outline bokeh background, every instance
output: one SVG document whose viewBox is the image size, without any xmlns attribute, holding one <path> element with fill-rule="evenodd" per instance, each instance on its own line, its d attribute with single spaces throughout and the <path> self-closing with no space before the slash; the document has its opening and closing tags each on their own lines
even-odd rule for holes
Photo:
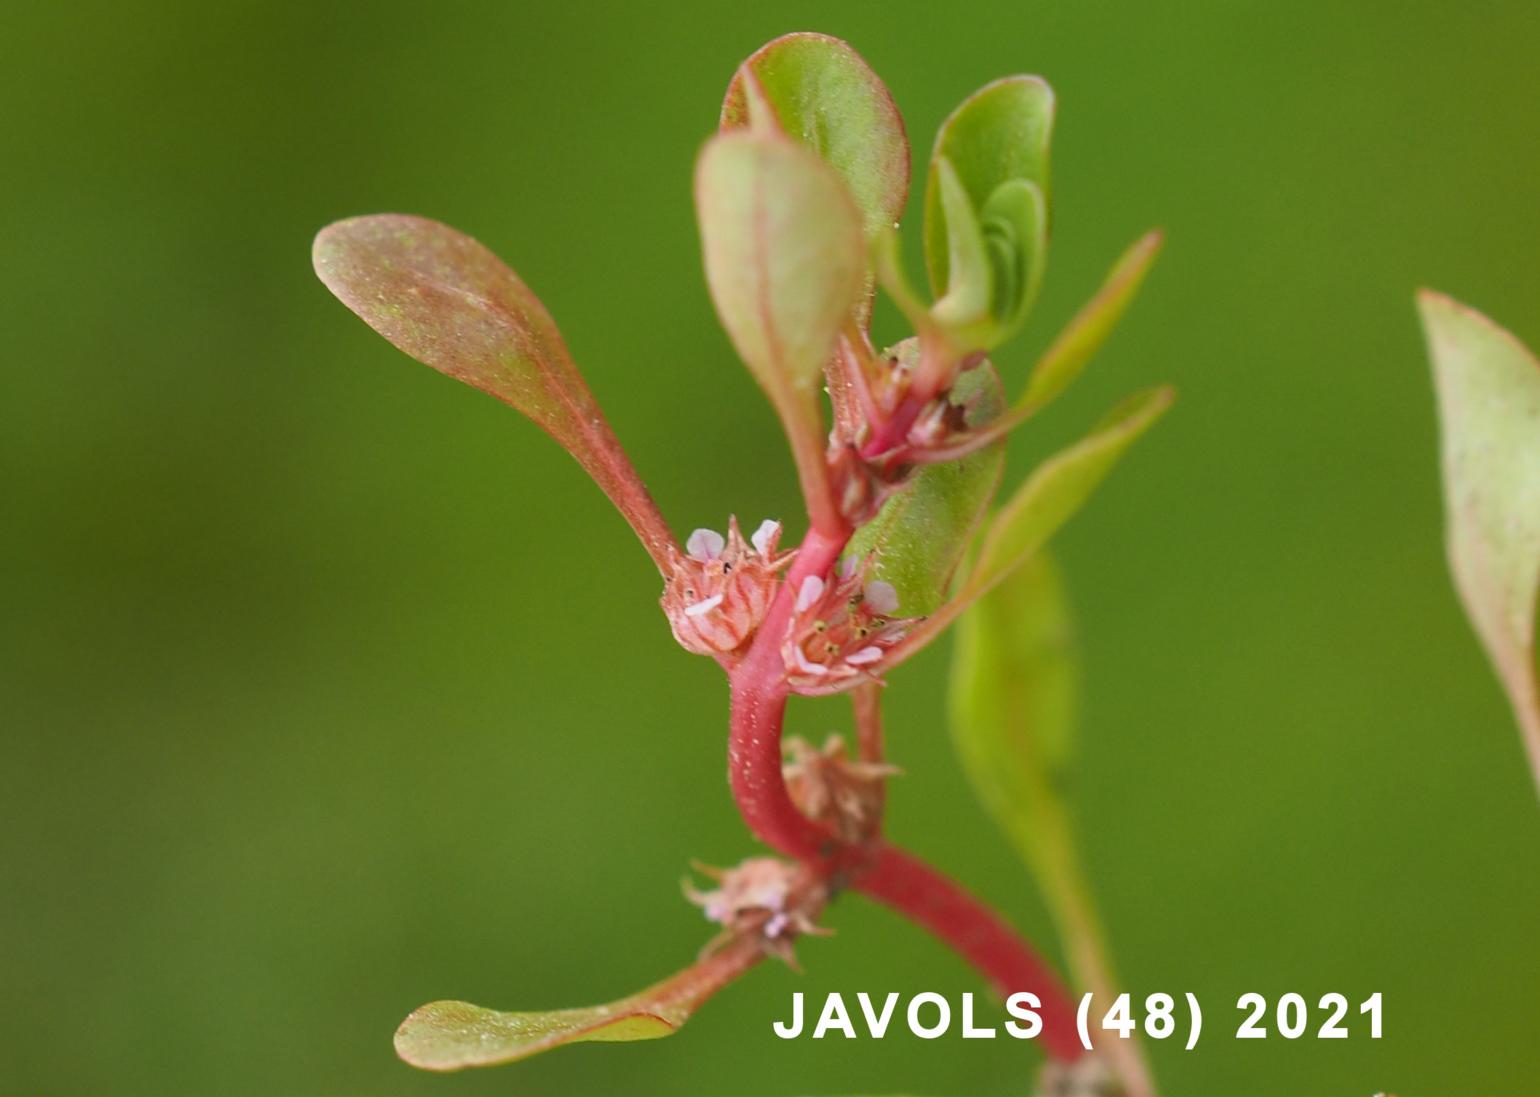
<svg viewBox="0 0 1540 1097">
<path fill-rule="evenodd" d="M 769 1030 L 795 991 L 982 990 L 968 970 L 906 923 L 853 897 L 831 915 L 839 936 L 803 944 L 804 976 L 770 966 L 723 994 L 671 1041 L 572 1048 L 518 1066 L 448 1078 L 418 1074 L 393 1059 L 390 1033 L 411 1007 L 444 996 L 518 1009 L 590 1004 L 636 989 L 687 961 L 708 929 L 676 886 L 689 857 L 725 864 L 752 851 L 723 783 L 725 690 L 716 669 L 675 649 L 656 607 L 657 577 L 624 526 L 561 450 L 507 409 L 408 361 L 350 316 L 311 276 L 308 241 L 327 220 L 382 209 L 438 216 L 480 237 L 519 269 L 557 316 L 616 427 L 678 530 L 775 514 L 801 528 L 783 441 L 709 309 L 689 195 L 690 166 L 737 60 L 784 30 L 819 29 L 850 39 L 893 87 L 921 156 L 951 105 L 989 77 L 1039 71 L 1058 87 L 1057 233 L 1047 292 L 1031 331 L 997 357 L 1015 379 L 1128 240 L 1163 223 L 1170 243 L 1140 302 L 1088 377 L 1014 446 L 1014 476 L 1134 387 L 1174 381 L 1182 399 L 1059 542 L 1080 615 L 1088 691 L 1077 798 L 1087 852 L 1124 974 L 1136 990 L 1196 991 L 1209 1009 L 1199 1050 L 1152 1049 L 1168 1095 L 1522 1093 L 1540 1070 L 1540 818 L 1510 717 L 1451 594 L 1441 555 L 1433 403 L 1410 294 L 1422 282 L 1453 292 L 1540 343 L 1540 7 L 1525 2 L 824 4 L 282 4 L 238 3 L 24 5 L 8 13 L 0 76 L 3 368 L 0 372 L 0 1093 L 19 1095 L 924 1094 L 1021 1095 L 1036 1052 L 1011 1040 L 778 1041 Z M 944 734 L 945 644 L 894 679 L 892 829 L 1047 940 L 1046 916 L 1024 873 L 968 796 Z M 1384 1040 L 1235 1042 L 1233 1000 L 1246 991 L 1386 995 Z M 818 736 L 846 719 L 839 701 L 797 706 L 794 729 Z"/>
</svg>

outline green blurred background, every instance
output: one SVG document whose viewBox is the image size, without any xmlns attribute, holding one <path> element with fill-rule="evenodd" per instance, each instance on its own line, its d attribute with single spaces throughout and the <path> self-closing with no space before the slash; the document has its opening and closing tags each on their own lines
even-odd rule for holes
<svg viewBox="0 0 1540 1097">
<path fill-rule="evenodd" d="M 447 1078 L 415 1073 L 393 1059 L 391 1030 L 418 1003 L 447 996 L 518 1009 L 591 1003 L 637 988 L 688 960 L 708 930 L 675 883 L 691 856 L 723 864 L 752 851 L 723 783 L 725 691 L 717 669 L 676 649 L 656 608 L 657 576 L 622 524 L 565 454 L 510 411 L 401 357 L 332 300 L 309 272 L 309 238 L 327 220 L 382 209 L 430 214 L 476 235 L 515 264 L 555 313 L 624 441 L 677 529 L 797 513 L 788 461 L 771 416 L 716 325 L 700 275 L 689 172 L 735 63 L 776 33 L 816 28 L 850 39 L 892 86 L 921 155 L 950 106 L 989 77 L 1039 71 L 1059 89 L 1056 249 L 1038 321 L 998 359 L 1015 379 L 1126 242 L 1156 223 L 1170 243 L 1143 297 L 1090 375 L 1014 448 L 1016 475 L 1129 389 L 1172 380 L 1181 402 L 1059 541 L 1081 619 L 1088 691 L 1078 800 L 1087 852 L 1124 974 L 1137 991 L 1196 991 L 1209 1009 L 1200 1049 L 1153 1048 L 1167 1095 L 1520 1093 L 1540 1071 L 1540 818 L 1511 719 L 1450 591 L 1441 555 L 1433 409 L 1411 290 L 1433 283 L 1540 343 L 1539 7 L 1531 3 L 835 4 L 28 5 L 10 11 L 0 69 L 6 366 L 0 374 L 0 567 L 0 1093 L 25 1097 L 122 1094 L 1022 1094 L 1036 1052 L 1011 1040 L 778 1041 L 769 1030 L 792 992 L 983 989 L 947 952 L 898 919 L 853 897 L 833 912 L 838 938 L 803 944 L 804 976 L 771 965 L 720 996 L 674 1040 L 570 1049 L 514 1067 Z M 891 691 L 892 830 L 1047 939 L 1046 917 L 1024 874 L 969 797 L 944 735 L 945 644 L 897 676 Z M 1245 991 L 1386 995 L 1384 1040 L 1235 1042 L 1233 1000 Z M 793 729 L 818 736 L 846 719 L 839 701 L 795 707 Z"/>
</svg>

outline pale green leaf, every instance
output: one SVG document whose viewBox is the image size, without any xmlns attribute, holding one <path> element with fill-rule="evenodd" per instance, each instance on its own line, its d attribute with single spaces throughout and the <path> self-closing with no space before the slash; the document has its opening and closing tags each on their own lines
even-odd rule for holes
<svg viewBox="0 0 1540 1097">
<path fill-rule="evenodd" d="M 489 394 L 522 412 L 564 446 L 586 469 L 632 524 L 661 569 L 673 538 L 580 375 L 550 314 L 520 278 L 481 243 L 441 223 L 417 217 L 391 214 L 351 218 L 325 227 L 314 241 L 313 262 L 320 280 L 351 310 L 402 351 L 441 372 Z"/>
<path fill-rule="evenodd" d="M 456 1001 L 435 1001 L 416 1010 L 402 1023 L 395 1036 L 396 1053 L 407 1063 L 426 1070 L 447 1071 L 512 1062 L 571 1043 L 650 1040 L 674 1034 L 704 1001 L 763 957 L 764 950 L 754 938 L 738 938 L 673 977 L 626 998 L 597 1007 L 531 1012 L 503 1012 Z"/>
<path fill-rule="evenodd" d="M 932 154 L 925 200 L 924 231 L 925 256 L 934 292 L 940 295 L 949 283 L 948 231 L 936 165 L 943 157 L 951 163 L 975 211 L 982 209 L 1002 183 L 1020 178 L 1037 186 L 1047 206 L 1049 195 L 1049 150 L 1054 114 L 1054 95 L 1048 84 L 1036 76 L 1013 76 L 988 84 L 964 101 L 942 125 Z"/>
<path fill-rule="evenodd" d="M 1171 389 L 1163 387 L 1132 396 L 1112 410 L 1085 438 L 1053 455 L 1036 468 L 998 512 L 983 535 L 974 566 L 957 593 L 923 621 L 914 626 L 889 661 L 890 667 L 922 650 L 960 614 L 1034 554 L 1081 508 L 1115 465 L 1126 449 L 1165 412 L 1175 397 Z"/>
<path fill-rule="evenodd" d="M 1061 785 L 1075 727 L 1077 671 L 1072 649 L 1072 623 L 1058 572 L 1046 549 L 1035 554 L 963 615 L 957 626 L 950 692 L 951 731 L 960 759 L 980 801 L 1041 877 L 1060 837 L 1042 824 L 1056 820 Z"/>
<path fill-rule="evenodd" d="M 871 557 L 872 576 L 892 584 L 898 595 L 900 613 L 906 616 L 929 614 L 942 604 L 957 567 L 997 488 L 1004 462 L 1003 440 L 964 458 L 921 467 L 903 489 L 886 501 L 879 513 L 852 538 L 848 551 L 853 558 Z M 951 391 L 952 402 L 966 409 L 966 424 L 974 428 L 985 425 L 999 414 L 1004 404 L 998 375 L 991 363 L 985 362 L 961 375 Z M 918 353 L 916 340 L 910 338 L 889 352 L 910 363 Z"/>
<path fill-rule="evenodd" d="M 1093 297 L 1085 304 L 1034 366 L 1025 391 L 1015 408 L 1023 414 L 1031 414 L 1050 403 L 1076 378 L 1107 339 L 1136 294 L 1162 246 L 1164 234 L 1154 229 L 1132 245 L 1117 261 Z"/>
<path fill-rule="evenodd" d="M 887 88 L 855 50 L 839 39 L 816 33 L 793 33 L 773 40 L 746 60 L 732 79 L 721 111 L 721 126 L 728 130 L 752 123 L 756 98 L 770 109 L 781 130 L 813 150 L 840 175 L 861 211 L 865 234 L 869 240 L 901 217 L 909 185 L 910 155 L 902 120 Z"/>
<path fill-rule="evenodd" d="M 1033 554 L 962 616 L 954 649 L 949 704 L 954 746 L 977 797 L 1031 869 L 1057 923 L 1078 988 L 1108 1002 L 1121 990 L 1077 849 L 1066 791 L 1070 784 L 1069 763 L 1076 731 L 1079 676 L 1075 655 L 1072 616 L 1058 569 L 1046 548 Z M 1109 1057 L 1131 1093 L 1152 1093 L 1147 1064 L 1137 1045 L 1118 1040 Z"/>
<path fill-rule="evenodd" d="M 1540 585 L 1540 360 L 1506 331 L 1481 314 L 1441 294 L 1423 290 L 1418 300 L 1432 358 L 1441 423 L 1448 554 L 1456 585 L 1467 612 L 1509 694 L 1540 783 L 1540 670 L 1536 661 L 1536 616 Z"/>
<path fill-rule="evenodd" d="M 975 209 L 950 163 L 943 157 L 938 159 L 935 168 L 942 207 L 946 213 L 948 261 L 949 275 L 945 293 L 932 309 L 936 320 L 966 343 L 982 337 L 980 333 L 990 327 L 990 310 L 994 292 L 992 263 Z"/>
<path fill-rule="evenodd" d="M 1159 388 L 1132 397 L 1117 407 L 1085 438 L 1046 460 L 1027 479 L 996 516 L 983 541 L 978 562 L 967 583 L 969 592 L 986 591 L 1035 552 L 1079 510 L 1114 466 L 1126 449 L 1165 412 L 1174 398 L 1170 388 Z"/>
<path fill-rule="evenodd" d="M 738 130 L 715 136 L 702 151 L 696 170 L 696 197 L 708 283 L 718 312 L 738 352 L 782 414 L 803 418 L 843 320 L 862 292 L 864 256 L 859 213 L 838 176 L 811 151 L 781 136 Z"/>
</svg>

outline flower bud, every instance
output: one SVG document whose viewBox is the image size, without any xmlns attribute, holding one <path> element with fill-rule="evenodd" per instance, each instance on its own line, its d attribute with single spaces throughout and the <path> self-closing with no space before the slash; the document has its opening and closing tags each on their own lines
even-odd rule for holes
<svg viewBox="0 0 1540 1097">
<path fill-rule="evenodd" d="M 696 863 L 695 868 L 718 884 L 713 890 L 701 891 L 686 880 L 683 891 L 689 900 L 702 908 L 707 919 L 722 926 L 724 933 L 706 947 L 708 953 L 734 935 L 758 934 L 765 949 L 795 967 L 791 946 L 795 937 L 802 934 L 827 935 L 812 921 L 827 898 L 821 887 L 807 887 L 797 867 L 772 857 L 749 858 L 731 869 L 717 869 Z"/>
<path fill-rule="evenodd" d="M 844 844 L 855 845 L 875 837 L 880 820 L 884 786 L 887 778 L 898 773 L 897 767 L 885 763 L 860 761 L 849 757 L 843 739 L 832 734 L 820 751 L 799 737 L 787 738 L 785 748 L 791 760 L 782 767 L 790 798 L 802 813 L 830 828 Z"/>
</svg>

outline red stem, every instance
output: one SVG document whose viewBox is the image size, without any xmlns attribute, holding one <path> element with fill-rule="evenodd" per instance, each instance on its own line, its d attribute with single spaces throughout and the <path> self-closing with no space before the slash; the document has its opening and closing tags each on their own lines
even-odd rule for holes
<svg viewBox="0 0 1540 1097">
<path fill-rule="evenodd" d="M 904 914 L 950 946 L 986 976 L 1002 1000 L 1019 991 L 1029 991 L 1040 999 L 1043 1027 L 1041 1038 L 1045 1050 L 1056 1059 L 1073 1062 L 1084 1053 L 1077 1034 L 1075 1007 L 1056 975 L 1001 917 L 940 872 L 910 854 L 878 839 L 866 847 L 864 869 L 851 881 L 854 889 Z"/>
<path fill-rule="evenodd" d="M 739 811 L 754 835 L 780 853 L 810 865 L 823 875 L 844 877 L 855 889 L 903 913 L 942 940 L 982 972 L 1002 998 L 1018 991 L 1030 991 L 1040 998 L 1044 1049 L 1055 1058 L 1071 1062 L 1083 1053 L 1075 1033 L 1074 1009 L 1056 975 L 999 916 L 931 866 L 879 839 L 859 847 L 841 846 L 831 833 L 802 813 L 791 799 L 783 778 L 782 732 L 788 692 L 780 643 L 790 621 L 796 594 L 807 575 L 827 576 L 844 547 L 849 535 L 828 536 L 814 529 L 808 533 L 745 658 L 731 672 L 732 706 L 728 777 Z"/>
<path fill-rule="evenodd" d="M 836 561 L 849 536 L 829 537 L 814 529 L 807 535 L 746 656 L 730 674 L 732 692 L 729 779 L 740 813 L 754 835 L 777 851 L 800 860 L 822 862 L 834 852 L 831 835 L 795 808 L 783 779 L 781 737 L 788 691 L 779 640 L 787 631 L 797 591 L 807 576 L 825 576 Z"/>
</svg>

